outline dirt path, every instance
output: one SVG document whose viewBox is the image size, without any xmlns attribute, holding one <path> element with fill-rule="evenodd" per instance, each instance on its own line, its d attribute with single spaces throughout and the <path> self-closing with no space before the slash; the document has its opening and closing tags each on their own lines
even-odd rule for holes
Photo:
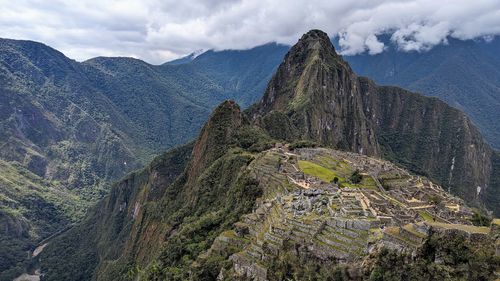
<svg viewBox="0 0 500 281">
<path fill-rule="evenodd" d="M 25 273 L 18 277 L 13 280 L 14 281 L 40 281 L 40 272 L 37 270 L 34 275 L 32 275 Z"/>
<path fill-rule="evenodd" d="M 48 243 L 49 242 L 45 243 L 39 246 L 34 250 L 32 254 L 32 258 L 33 258 L 39 255 L 48 244 Z"/>
<path fill-rule="evenodd" d="M 74 225 L 68 225 L 67 227 L 55 233 L 41 241 L 38 247 L 35 248 L 31 255 L 32 265 L 31 269 L 27 268 L 28 273 L 24 273 L 13 280 L 14 281 L 40 281 L 41 271 L 38 261 L 37 257 L 44 249 L 49 243 L 50 240 L 66 231 L 72 227 Z M 34 270 L 33 272 L 33 268 L 37 268 Z"/>
</svg>

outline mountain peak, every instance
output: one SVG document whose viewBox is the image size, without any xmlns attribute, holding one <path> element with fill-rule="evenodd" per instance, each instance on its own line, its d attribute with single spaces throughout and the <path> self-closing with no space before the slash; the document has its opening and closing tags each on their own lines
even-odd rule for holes
<svg viewBox="0 0 500 281">
<path fill-rule="evenodd" d="M 321 144 L 372 155 L 378 155 L 379 148 L 374 138 L 374 131 L 369 129 L 363 109 L 362 100 L 357 82 L 357 77 L 346 62 L 336 52 L 327 34 L 319 30 L 312 30 L 307 33 L 292 47 L 270 82 L 268 87 L 254 117 L 261 116 L 265 127 L 274 129 L 268 131 L 274 137 L 287 136 L 288 140 L 296 138 L 314 140 Z M 275 126 L 271 124 L 289 124 L 288 129 L 285 125 Z"/>
<path fill-rule="evenodd" d="M 189 169 L 189 175 L 191 179 L 194 179 L 199 172 L 203 170 L 214 161 L 224 154 L 231 143 L 238 129 L 243 124 L 243 117 L 239 106 L 234 100 L 226 100 L 219 105 L 213 112 L 208 121 L 203 128 L 194 146 L 192 154 L 192 158 Z"/>
<path fill-rule="evenodd" d="M 324 31 L 314 29 L 304 34 L 299 40 L 292 48 L 290 52 L 294 57 L 299 58 L 309 58 L 326 60 L 332 63 L 336 63 L 343 62 L 340 56 L 336 52 L 334 47 L 327 33 L 323 32 Z"/>
<path fill-rule="evenodd" d="M 328 34 L 320 30 L 316 29 L 312 29 L 303 35 L 299 40 L 299 42 L 302 41 L 321 41 L 330 42 L 330 40 Z"/>
</svg>

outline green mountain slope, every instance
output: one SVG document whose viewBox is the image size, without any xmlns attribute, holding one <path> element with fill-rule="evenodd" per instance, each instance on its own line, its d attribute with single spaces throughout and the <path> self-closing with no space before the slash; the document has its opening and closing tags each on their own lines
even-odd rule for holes
<svg viewBox="0 0 500 281">
<path fill-rule="evenodd" d="M 18 256 L 26 256 L 37 242 L 81 217 L 68 213 L 61 207 L 66 199 L 62 194 L 69 193 L 75 196 L 68 204 L 78 205 L 80 215 L 90 205 L 107 192 L 109 184 L 150 161 L 152 157 L 160 152 L 191 140 L 199 130 L 213 107 L 226 98 L 241 96 L 244 101 L 251 89 L 265 86 L 261 81 L 261 72 L 269 76 L 276 64 L 261 64 L 254 70 L 237 71 L 243 62 L 239 59 L 227 60 L 226 73 L 232 68 L 231 76 L 210 77 L 201 67 L 189 65 L 172 65 L 153 66 L 139 60 L 127 58 L 97 58 L 81 63 L 72 60 L 52 48 L 36 42 L 0 39 L 0 159 L 21 175 L 27 170 L 41 179 L 40 185 L 53 200 L 38 204 L 11 203 L 8 195 L 17 190 L 27 193 L 30 188 L 18 182 L 10 183 L 2 188 L 1 207 L 10 212 L 18 212 L 24 222 L 34 230 L 27 237 L 5 236 L 15 245 L 17 238 L 24 240 L 21 247 L 14 245 L 2 252 L 14 252 Z M 34 214 L 41 211 L 41 206 L 59 202 L 55 207 L 65 223 L 54 223 L 48 219 L 39 220 Z M 213 58 L 202 64 L 213 71 Z M 14 263 L 2 261 L 1 265 L 5 270 Z M 2 212 L 2 222 L 9 221 L 11 217 Z M 266 50 L 255 50 L 265 57 Z M 42 227 L 34 227 L 39 224 L 47 224 Z"/>
</svg>

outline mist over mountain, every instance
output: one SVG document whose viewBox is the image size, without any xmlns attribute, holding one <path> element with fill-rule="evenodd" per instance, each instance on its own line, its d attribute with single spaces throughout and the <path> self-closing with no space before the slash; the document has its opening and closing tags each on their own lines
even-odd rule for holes
<svg viewBox="0 0 500 281">
<path fill-rule="evenodd" d="M 413 218 L 407 220 L 394 210 L 377 210 L 381 215 L 394 217 L 389 227 L 402 227 L 409 223 L 435 222 L 468 226 L 500 211 L 500 139 L 500 41 L 498 37 L 463 41 L 450 36 L 428 48 L 406 49 L 386 35 L 377 35 L 384 51 L 341 56 L 323 31 L 312 30 L 293 46 L 271 43 L 248 49 L 196 52 L 185 57 L 158 65 L 127 57 L 97 57 L 79 63 L 49 46 L 34 41 L 0 39 L 0 254 L 0 280 L 11 280 L 26 270 L 38 267 L 38 259 L 27 259 L 34 249 L 53 240 L 43 254 L 42 268 L 47 280 L 89 279 L 112 280 L 135 277 L 184 279 L 187 275 L 232 278 L 263 273 L 251 254 L 266 256 L 253 234 L 272 236 L 275 232 L 262 232 L 276 219 L 274 215 L 261 220 L 241 219 L 271 201 L 299 190 L 282 171 L 272 170 L 286 159 L 298 172 L 318 178 L 334 171 L 334 176 L 321 179 L 325 185 L 337 177 L 342 188 L 352 184 L 350 177 L 360 168 L 365 180 L 359 187 L 379 188 L 370 181 L 381 183 L 389 194 L 381 193 L 385 203 L 401 200 Z M 270 272 L 274 269 L 289 266 L 297 273 L 300 262 L 283 255 L 267 253 L 269 278 L 280 280 Z M 237 248 L 231 249 L 221 241 L 234 238 L 235 224 L 254 222 L 260 225 L 250 236 L 243 234 Z M 411 199 L 389 191 L 421 186 L 420 177 L 425 178 L 425 187 L 441 186 L 437 189 Z M 396 167 L 386 179 L 373 174 L 377 171 L 359 164 L 371 161 L 366 156 L 385 161 L 383 167 Z M 274 149 L 286 147 L 317 148 L 298 152 L 297 161 L 310 161 L 304 169 L 284 152 Z M 423 213 L 410 208 L 414 199 L 431 208 Z M 310 268 L 321 267 L 323 256 L 314 251 Z M 295 243 L 297 247 L 320 245 L 306 239 Z M 344 258 L 344 244 L 334 256 Z M 289 252 L 291 248 L 280 245 L 275 251 Z M 289 222 L 277 222 L 289 231 Z M 305 260 L 312 253 L 299 251 Z M 341 154 L 337 151 L 347 151 L 361 155 Z M 246 247 L 261 248 L 254 253 Z M 472 234 L 485 230 L 473 228 Z M 323 235 L 322 229 L 316 229 L 317 235 Z"/>
</svg>

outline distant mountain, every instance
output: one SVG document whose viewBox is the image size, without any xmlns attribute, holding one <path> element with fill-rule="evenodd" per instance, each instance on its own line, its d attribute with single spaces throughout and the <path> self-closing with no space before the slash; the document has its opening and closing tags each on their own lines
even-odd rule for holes
<svg viewBox="0 0 500 281">
<path fill-rule="evenodd" d="M 189 63 L 195 59 L 196 57 L 202 53 L 204 53 L 201 51 L 199 52 L 194 52 L 184 57 L 183 57 L 169 61 L 164 64 L 168 65 L 179 65 Z"/>
<path fill-rule="evenodd" d="M 384 85 L 394 85 L 442 99 L 450 105 L 464 111 L 473 121 L 493 147 L 500 149 L 500 88 L 500 38 L 496 38 L 487 42 L 482 40 L 478 41 L 449 39 L 448 44 L 436 46 L 429 51 L 421 52 L 400 52 L 389 40 L 385 40 L 387 48 L 382 54 L 373 55 L 366 54 L 344 57 L 358 74 L 372 78 L 378 83 Z"/>
<path fill-rule="evenodd" d="M 475 186 L 490 183 L 492 149 L 483 141 L 477 130 L 463 113 L 441 101 L 395 87 L 379 86 L 367 78 L 358 77 L 335 51 L 326 33 L 313 29 L 303 36 L 290 50 L 269 83 L 262 99 L 244 111 L 233 101 L 224 101 L 213 112 L 195 141 L 163 154 L 143 169 L 129 175 L 115 185 L 108 196 L 102 199 L 81 223 L 51 241 L 41 255 L 41 269 L 46 280 L 328 280 L 385 280 L 387 275 L 392 280 L 460 279 L 487 280 L 499 269 L 494 247 L 499 244 L 499 220 L 491 222 L 469 207 L 467 203 L 478 204 Z M 424 176 L 415 174 L 381 158 L 389 159 L 430 176 L 467 200 L 458 199 Z"/>
<path fill-rule="evenodd" d="M 227 91 L 229 98 L 233 99 L 245 108 L 259 100 L 273 74 L 277 67 L 282 61 L 284 56 L 289 49 L 289 46 L 272 43 L 246 50 L 207 51 L 199 56 L 189 64 L 198 71 L 203 73 L 209 78 L 215 81 Z"/>
</svg>

